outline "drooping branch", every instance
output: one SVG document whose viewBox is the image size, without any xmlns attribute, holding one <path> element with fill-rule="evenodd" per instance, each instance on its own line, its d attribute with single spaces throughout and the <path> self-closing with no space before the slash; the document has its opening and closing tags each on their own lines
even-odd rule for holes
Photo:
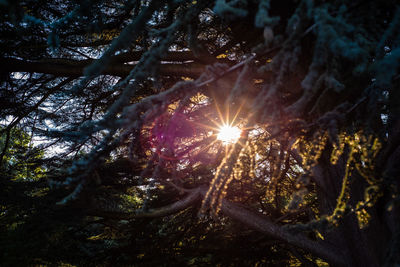
<svg viewBox="0 0 400 267">
<path fill-rule="evenodd" d="M 268 217 L 255 213 L 244 208 L 225 199 L 223 199 L 221 207 L 221 212 L 225 215 L 257 231 L 305 250 L 327 261 L 335 266 L 346 266 L 343 255 L 336 249 L 327 244 L 320 241 L 319 242 L 311 240 L 299 234 L 292 234 L 285 230 L 280 226 L 270 221 Z"/>
<path fill-rule="evenodd" d="M 280 226 L 269 219 L 268 217 L 249 210 L 237 204 L 231 202 L 226 199 L 222 199 L 220 211 L 226 216 L 241 223 L 247 227 L 276 239 L 305 250 L 327 261 L 335 266 L 346 266 L 344 255 L 335 248 L 323 241 L 313 241 L 300 234 L 293 234 L 284 229 Z M 184 190 L 189 193 L 186 197 L 169 205 L 155 209 L 151 209 L 146 212 L 135 213 L 113 212 L 94 210 L 89 211 L 89 215 L 111 218 L 122 220 L 120 219 L 155 218 L 167 216 L 176 213 L 192 206 L 205 197 L 208 190 L 206 187 L 201 187 L 191 190 Z"/>
<path fill-rule="evenodd" d="M 145 212 L 129 213 L 109 211 L 104 211 L 95 209 L 88 212 L 89 215 L 104 217 L 118 219 L 126 219 L 124 220 L 143 218 L 155 218 L 162 217 L 174 214 L 187 208 L 191 206 L 199 200 L 200 200 L 201 192 L 205 190 L 202 188 L 198 188 L 193 190 L 184 198 L 169 205 L 159 208 L 149 210 Z"/>
<path fill-rule="evenodd" d="M 60 59 L 44 61 L 28 61 L 11 58 L 1 58 L 0 63 L 2 67 L 2 72 L 30 72 L 50 74 L 61 77 L 79 77 L 84 75 L 83 72 L 85 68 L 93 62 L 93 60 L 80 60 Z M 192 63 L 184 63 L 175 64 L 171 63 L 161 64 L 160 69 L 160 74 L 168 76 L 180 76 L 196 78 L 204 71 L 205 65 L 191 62 Z M 124 77 L 128 75 L 136 65 L 111 62 L 103 71 L 102 74 Z"/>
</svg>

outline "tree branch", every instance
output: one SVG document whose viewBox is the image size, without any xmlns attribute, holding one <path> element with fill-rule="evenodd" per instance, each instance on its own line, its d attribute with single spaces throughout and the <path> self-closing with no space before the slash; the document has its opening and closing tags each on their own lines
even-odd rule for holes
<svg viewBox="0 0 400 267">
<path fill-rule="evenodd" d="M 2 72 L 32 72 L 50 74 L 61 77 L 76 77 L 83 76 L 83 70 L 93 62 L 93 60 L 51 59 L 44 61 L 28 61 L 12 58 L 0 58 L 0 64 L 2 67 Z M 169 63 L 161 64 L 160 69 L 160 75 L 181 76 L 195 78 L 199 77 L 202 72 L 204 71 L 205 65 L 192 62 L 190 63 L 181 63 L 177 64 Z M 127 76 L 136 64 L 126 64 L 114 62 L 111 62 L 104 70 L 101 74 L 118 76 L 123 77 Z"/>
<path fill-rule="evenodd" d="M 196 188 L 189 193 L 186 197 L 169 205 L 159 208 L 149 210 L 145 212 L 129 213 L 108 211 L 94 210 L 89 211 L 89 215 L 118 219 L 125 219 L 125 220 L 141 218 L 155 218 L 162 217 L 174 214 L 187 208 L 191 206 L 199 200 L 202 192 L 203 188 Z"/>
<path fill-rule="evenodd" d="M 248 210 L 225 199 L 222 201 L 221 212 L 231 218 L 255 230 L 270 236 L 276 239 L 281 240 L 295 246 L 310 252 L 319 257 L 326 260 L 335 266 L 346 266 L 343 255 L 335 248 L 322 241 L 314 241 L 298 234 L 292 234 L 285 230 L 280 226 L 272 222 L 267 217 Z"/>
<path fill-rule="evenodd" d="M 34 105 L 8 125 L 5 129 L 0 130 L 0 135 L 4 131 L 6 131 L 6 138 L 4 146 L 2 151 L 0 155 L 0 168 L 1 168 L 3 161 L 3 159 L 7 152 L 11 133 L 12 128 L 18 124 L 21 120 L 27 116 L 32 112 L 38 108 L 49 96 L 58 90 L 63 86 L 73 80 L 72 78 L 68 78 L 60 83 L 54 87 L 47 90 L 46 94 L 44 94 L 40 100 Z"/>
<path fill-rule="evenodd" d="M 315 241 L 311 240 L 306 237 L 299 234 L 293 234 L 284 229 L 280 226 L 269 220 L 268 217 L 246 209 L 223 198 L 221 208 L 221 212 L 225 215 L 243 224 L 252 229 L 267 235 L 275 239 L 282 241 L 309 252 L 327 261 L 335 266 L 346 266 L 343 254 L 335 248 L 323 241 Z M 95 210 L 91 211 L 89 215 L 113 218 L 118 219 L 154 218 L 171 215 L 183 210 L 195 204 L 196 202 L 205 197 L 207 191 L 207 187 L 200 187 L 190 191 L 186 197 L 178 201 L 164 207 L 156 209 L 150 209 L 148 212 L 140 213 L 104 212 L 105 211 Z"/>
</svg>

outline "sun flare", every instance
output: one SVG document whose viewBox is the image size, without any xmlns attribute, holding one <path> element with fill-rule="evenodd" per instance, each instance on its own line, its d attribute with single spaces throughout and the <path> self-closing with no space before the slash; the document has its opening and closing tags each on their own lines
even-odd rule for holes
<svg viewBox="0 0 400 267">
<path fill-rule="evenodd" d="M 236 143 L 239 139 L 241 135 L 241 131 L 238 127 L 234 126 L 226 125 L 222 125 L 219 130 L 219 132 L 217 138 L 217 139 L 221 141 L 225 144 L 231 144 Z"/>
</svg>

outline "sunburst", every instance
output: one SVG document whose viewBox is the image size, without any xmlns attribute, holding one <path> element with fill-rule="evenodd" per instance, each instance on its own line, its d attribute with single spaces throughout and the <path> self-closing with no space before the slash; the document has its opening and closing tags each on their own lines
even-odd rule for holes
<svg viewBox="0 0 400 267">
<path fill-rule="evenodd" d="M 239 141 L 243 131 L 241 124 L 243 123 L 238 122 L 238 117 L 241 111 L 243 104 L 239 106 L 234 115 L 232 116 L 228 107 L 222 112 L 218 104 L 214 101 L 216 111 L 218 115 L 218 119 L 217 121 L 207 116 L 207 117 L 211 124 L 206 125 L 202 123 L 195 123 L 208 129 L 212 130 L 212 131 L 216 137 L 215 141 L 210 144 L 211 146 L 216 142 L 220 141 L 224 146 L 229 146 L 234 144 Z"/>
<path fill-rule="evenodd" d="M 239 139 L 241 135 L 241 130 L 239 127 L 230 125 L 228 124 L 224 124 L 220 126 L 219 131 L 217 137 L 217 139 L 223 142 L 223 144 L 232 144 L 236 143 Z"/>
</svg>

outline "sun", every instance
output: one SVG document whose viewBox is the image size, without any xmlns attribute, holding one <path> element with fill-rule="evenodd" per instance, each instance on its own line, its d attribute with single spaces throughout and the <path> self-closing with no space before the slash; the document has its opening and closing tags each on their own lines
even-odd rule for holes
<svg viewBox="0 0 400 267">
<path fill-rule="evenodd" d="M 196 125 L 209 129 L 208 134 L 215 137 L 215 139 L 207 145 L 206 149 L 213 146 L 215 143 L 219 143 L 225 146 L 227 154 L 229 146 L 237 143 L 244 147 L 245 145 L 240 140 L 243 134 L 243 132 L 247 132 L 249 128 L 244 126 L 246 119 L 238 119 L 242 108 L 245 102 L 240 103 L 240 105 L 236 106 L 233 113 L 231 114 L 229 105 L 220 105 L 214 100 L 216 115 L 218 116 L 218 120 L 212 115 L 206 115 L 206 117 L 211 123 L 207 124 L 203 123 L 195 122 Z M 223 110 L 221 110 L 221 106 L 226 108 Z"/>
<path fill-rule="evenodd" d="M 225 144 L 232 144 L 236 143 L 239 139 L 241 135 L 241 130 L 236 126 L 232 126 L 225 124 L 219 128 L 219 132 L 217 136 L 217 139 L 221 141 Z"/>
</svg>

